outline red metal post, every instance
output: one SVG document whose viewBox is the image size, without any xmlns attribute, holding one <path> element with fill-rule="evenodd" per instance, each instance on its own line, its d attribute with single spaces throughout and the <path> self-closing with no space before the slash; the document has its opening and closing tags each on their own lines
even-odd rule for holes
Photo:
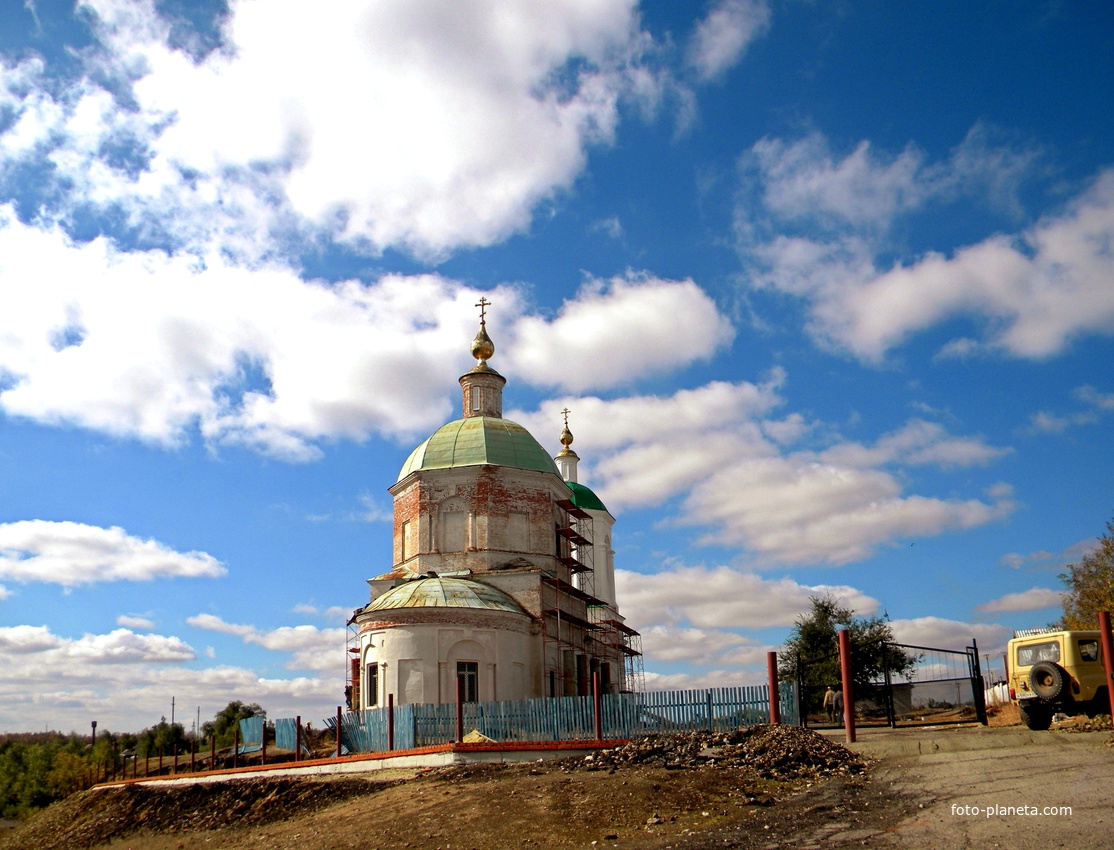
<svg viewBox="0 0 1114 850">
<path fill-rule="evenodd" d="M 216 770 L 215 751 L 215 734 L 210 736 L 210 763 L 209 770 Z"/>
<path fill-rule="evenodd" d="M 296 718 L 296 729 L 295 752 L 294 761 L 296 762 L 300 761 L 300 753 L 302 740 L 301 735 L 301 719 L 299 714 Z"/>
<path fill-rule="evenodd" d="M 456 681 L 456 743 L 463 743 L 463 677 L 458 675 Z"/>
<path fill-rule="evenodd" d="M 171 775 L 177 775 L 178 757 L 178 745 L 176 740 L 173 747 L 173 762 L 171 771 Z"/>
<path fill-rule="evenodd" d="M 233 768 L 238 767 L 239 735 L 238 730 L 238 724 L 234 729 L 233 754 Z"/>
<path fill-rule="evenodd" d="M 1106 682 L 1109 702 L 1111 710 L 1111 716 L 1114 717 L 1114 637 L 1111 630 L 1111 616 L 1109 612 L 1099 612 L 1098 617 L 1102 652 L 1106 676 Z"/>
<path fill-rule="evenodd" d="M 390 692 L 387 696 L 387 747 L 388 751 L 394 751 L 395 732 L 394 699 L 394 695 Z"/>
<path fill-rule="evenodd" d="M 197 744 L 196 737 L 191 742 L 190 767 L 190 771 L 191 773 L 195 772 Z"/>
<path fill-rule="evenodd" d="M 157 775 L 160 776 L 162 775 L 163 761 L 163 752 L 160 746 L 158 754 L 158 771 Z"/>
<path fill-rule="evenodd" d="M 847 743 L 855 743 L 856 735 L 854 716 L 854 699 L 850 643 L 849 634 L 844 628 L 838 631 L 838 639 L 842 687 L 845 737 Z"/>
<path fill-rule="evenodd" d="M 768 672 L 769 706 L 770 721 L 771 725 L 781 725 L 780 704 L 780 696 L 777 661 L 777 654 L 775 650 L 767 652 Z"/>
<path fill-rule="evenodd" d="M 263 722 L 261 736 L 261 764 L 265 765 L 267 752 L 266 741 L 267 736 L 266 731 L 266 721 Z"/>
<path fill-rule="evenodd" d="M 596 741 L 602 741 L 602 723 L 601 686 L 599 669 L 592 672 L 593 714 L 594 712 L 594 735 Z"/>
<path fill-rule="evenodd" d="M 341 732 L 342 728 L 342 710 L 341 706 L 337 706 L 336 719 L 336 758 L 340 758 L 342 754 L 342 736 Z"/>
</svg>

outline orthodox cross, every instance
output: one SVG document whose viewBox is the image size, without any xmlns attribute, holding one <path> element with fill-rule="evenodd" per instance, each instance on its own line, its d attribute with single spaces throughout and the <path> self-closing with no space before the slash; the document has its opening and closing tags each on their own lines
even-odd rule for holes
<svg viewBox="0 0 1114 850">
<path fill-rule="evenodd" d="M 492 303 L 482 296 L 479 302 L 474 306 L 480 307 L 481 311 L 481 324 L 485 324 L 486 308 L 488 306 Z"/>
<path fill-rule="evenodd" d="M 566 407 L 561 412 L 564 418 L 564 425 L 567 430 L 568 427 L 568 416 L 571 411 Z"/>
</svg>

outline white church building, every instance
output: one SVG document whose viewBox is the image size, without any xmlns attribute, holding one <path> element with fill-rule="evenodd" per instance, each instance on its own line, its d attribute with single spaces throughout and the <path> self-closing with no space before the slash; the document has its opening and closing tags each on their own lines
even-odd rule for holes
<svg viewBox="0 0 1114 850">
<path fill-rule="evenodd" d="M 389 693 L 397 704 L 454 702 L 460 680 L 465 701 L 487 701 L 590 694 L 595 673 L 605 694 L 636 689 L 641 668 L 638 633 L 626 626 L 617 609 L 612 544 L 614 518 L 592 490 L 577 481 L 577 458 L 566 413 L 560 451 L 553 458 L 525 428 L 502 417 L 502 390 L 507 380 L 487 364 L 495 349 L 486 329 L 486 300 L 481 298 L 481 325 L 470 349 L 478 364 L 459 379 L 463 394 L 462 417 L 444 425 L 409 454 L 393 487 L 393 568 L 370 579 L 370 603 L 354 612 L 350 621 L 348 702 L 353 710 L 385 705 Z"/>
</svg>

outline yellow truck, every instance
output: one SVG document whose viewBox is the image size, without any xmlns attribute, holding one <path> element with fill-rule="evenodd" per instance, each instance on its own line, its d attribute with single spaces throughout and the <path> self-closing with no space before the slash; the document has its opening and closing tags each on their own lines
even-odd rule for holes
<svg viewBox="0 0 1114 850">
<path fill-rule="evenodd" d="M 1048 729 L 1055 714 L 1075 715 L 1086 714 L 1091 716 L 1110 713 L 1105 671 L 1102 661 L 1099 632 L 1046 629 L 1034 629 L 1016 632 L 1007 649 L 1010 697 L 1018 703 L 1021 720 L 1028 728 L 1036 730 Z"/>
</svg>

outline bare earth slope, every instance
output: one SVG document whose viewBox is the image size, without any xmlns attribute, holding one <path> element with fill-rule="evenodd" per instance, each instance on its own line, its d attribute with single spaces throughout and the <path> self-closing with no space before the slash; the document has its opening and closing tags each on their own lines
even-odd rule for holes
<svg viewBox="0 0 1114 850">
<path fill-rule="evenodd" d="M 1105 776 L 1113 775 L 1114 751 L 1094 736 L 1068 736 L 1012 730 L 916 730 L 914 734 L 884 733 L 861 749 L 881 756 L 877 764 L 815 733 L 792 727 L 756 727 L 727 735 L 660 736 L 584 759 L 511 766 L 496 765 L 441 769 L 410 776 L 371 774 L 371 778 L 258 779 L 174 788 L 133 787 L 80 794 L 50 808 L 0 842 L 0 850 L 102 849 L 148 850 L 358 848 L 362 850 L 634 847 L 682 850 L 785 848 L 912 847 L 933 850 L 978 838 L 1048 829 L 1050 822 L 1000 822 L 996 827 L 949 815 L 950 804 L 984 794 L 983 771 L 1041 787 L 1040 773 L 1019 774 L 1009 766 L 1012 759 L 1057 766 L 1058 776 L 1078 774 L 1095 786 L 1095 802 L 1072 823 L 1055 824 L 1056 830 L 1104 828 L 1089 822 L 1105 810 Z M 1010 787 L 1009 782 L 995 786 L 998 796 Z"/>
</svg>

